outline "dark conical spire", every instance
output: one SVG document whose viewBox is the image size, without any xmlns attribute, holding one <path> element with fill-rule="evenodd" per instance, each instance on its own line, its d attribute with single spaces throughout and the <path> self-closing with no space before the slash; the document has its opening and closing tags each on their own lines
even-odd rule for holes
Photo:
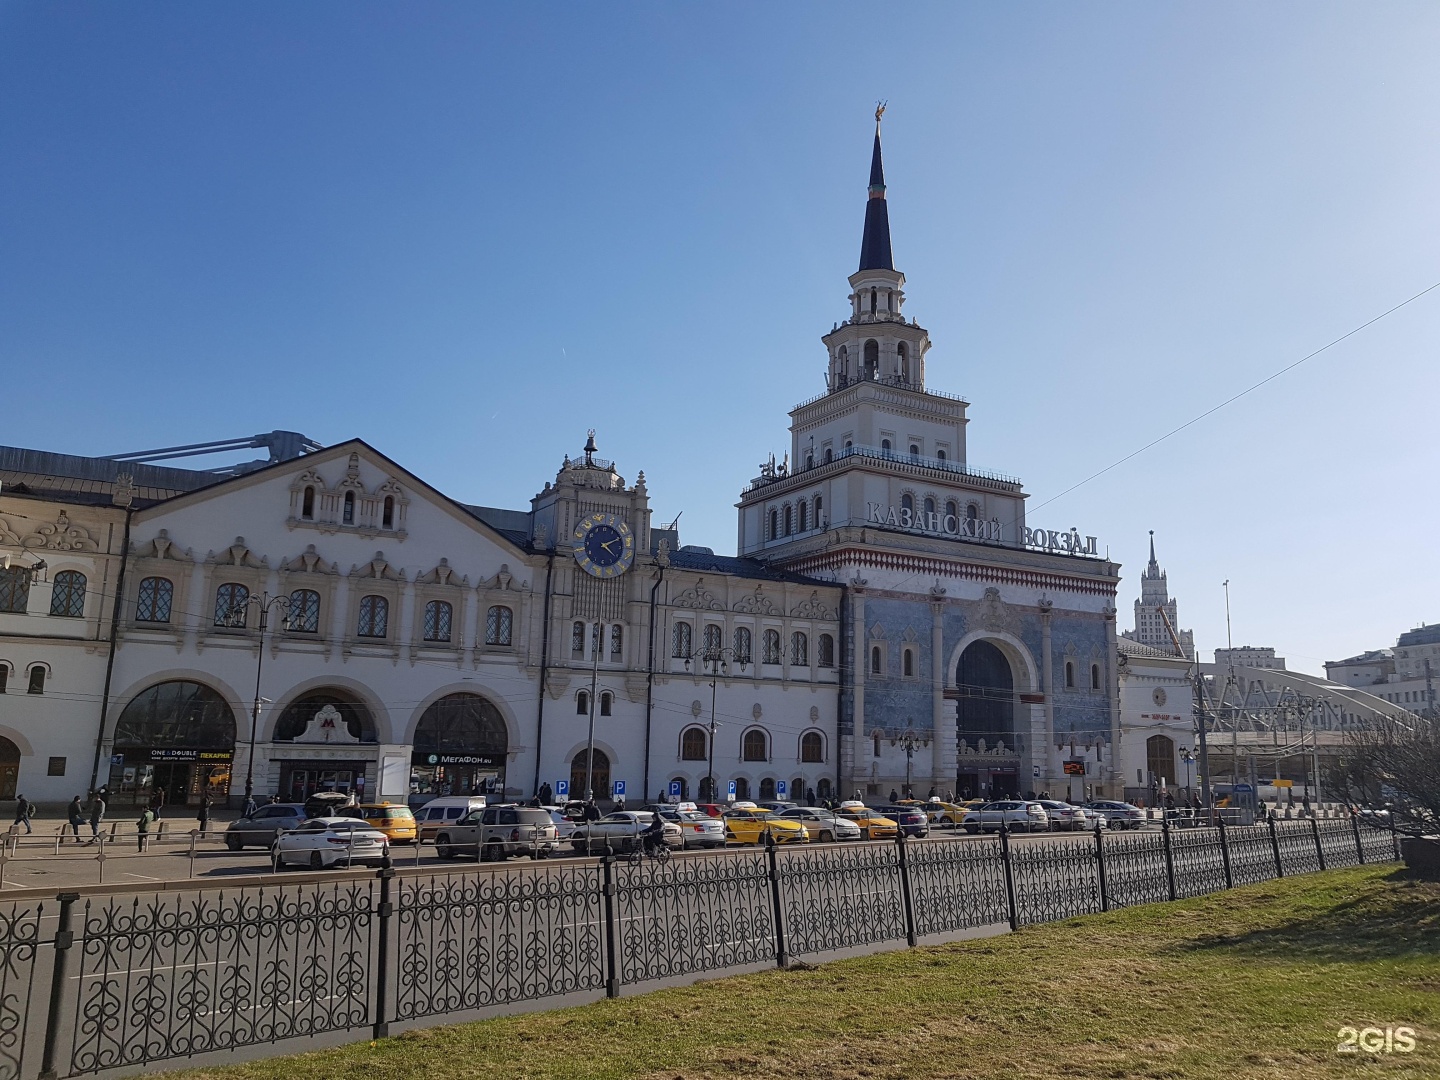
<svg viewBox="0 0 1440 1080">
<path fill-rule="evenodd" d="M 875 269 L 894 270 L 885 190 L 880 132 L 880 120 L 885 108 L 882 103 L 876 110 L 876 128 L 874 140 L 861 255 L 858 269 L 862 271 Z"/>
<path fill-rule="evenodd" d="M 1155 532 L 1150 529 L 1150 551 L 1149 562 L 1147 568 L 1147 574 L 1152 577 L 1159 576 L 1160 571 L 1156 557 L 1153 537 Z"/>
</svg>

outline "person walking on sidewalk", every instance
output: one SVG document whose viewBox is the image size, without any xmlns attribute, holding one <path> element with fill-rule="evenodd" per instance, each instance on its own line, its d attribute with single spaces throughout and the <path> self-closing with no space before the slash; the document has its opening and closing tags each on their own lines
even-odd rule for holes
<svg viewBox="0 0 1440 1080">
<path fill-rule="evenodd" d="M 30 820 L 34 808 L 22 794 L 17 797 L 16 816 L 12 830 L 23 823 L 27 834 L 33 833 Z"/>
<path fill-rule="evenodd" d="M 156 820 L 157 816 L 154 810 L 147 806 L 137 821 L 137 850 L 142 853 L 146 850 L 150 824 Z"/>
<path fill-rule="evenodd" d="M 84 811 L 80 795 L 76 795 L 71 801 L 67 808 L 67 819 L 73 831 L 75 842 L 80 844 L 80 829 L 85 820 Z"/>
<path fill-rule="evenodd" d="M 257 805 L 253 795 L 247 796 L 243 811 L 243 816 L 247 818 L 253 817 L 257 809 Z"/>
<path fill-rule="evenodd" d="M 207 835 L 213 799 L 207 790 L 202 795 L 197 816 L 201 836 Z"/>
<path fill-rule="evenodd" d="M 107 807 L 105 798 L 106 788 L 102 789 L 94 794 L 91 800 L 89 822 L 92 832 L 90 843 L 95 843 L 99 841 L 100 833 L 100 825 L 104 818 Z"/>
</svg>

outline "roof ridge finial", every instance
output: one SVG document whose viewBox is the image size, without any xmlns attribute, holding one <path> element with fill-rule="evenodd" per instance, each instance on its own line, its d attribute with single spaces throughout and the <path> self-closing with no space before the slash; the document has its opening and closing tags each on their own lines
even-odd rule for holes
<svg viewBox="0 0 1440 1080">
<path fill-rule="evenodd" d="M 877 126 L 877 132 L 888 102 L 881 100 L 877 100 L 875 114 L 875 118 Z"/>
</svg>

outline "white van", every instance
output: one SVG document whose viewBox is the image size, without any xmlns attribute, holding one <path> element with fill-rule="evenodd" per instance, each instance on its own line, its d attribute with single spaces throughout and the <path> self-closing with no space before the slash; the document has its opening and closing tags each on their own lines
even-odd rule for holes
<svg viewBox="0 0 1440 1080">
<path fill-rule="evenodd" d="M 473 810 L 483 810 L 487 804 L 486 796 L 449 796 L 435 798 L 424 804 L 414 812 L 418 831 L 417 842 L 433 841 L 442 826 L 454 823 Z"/>
</svg>

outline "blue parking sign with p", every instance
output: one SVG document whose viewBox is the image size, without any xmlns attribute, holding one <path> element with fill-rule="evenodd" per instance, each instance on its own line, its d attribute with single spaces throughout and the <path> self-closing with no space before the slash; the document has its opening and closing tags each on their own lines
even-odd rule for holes
<svg viewBox="0 0 1440 1080">
<path fill-rule="evenodd" d="M 728 784 L 728 795 L 731 800 L 735 799 L 737 792 L 737 788 L 736 781 L 732 780 Z"/>
<path fill-rule="evenodd" d="M 787 781 L 777 781 L 776 787 L 778 799 L 785 799 L 787 795 L 788 789 Z"/>
<path fill-rule="evenodd" d="M 676 780 L 669 781 L 668 789 L 669 795 L 678 799 L 682 793 L 682 785 L 680 781 Z"/>
<path fill-rule="evenodd" d="M 623 797 L 626 792 L 626 783 L 622 780 L 616 780 L 614 783 L 614 796 L 617 798 Z"/>
<path fill-rule="evenodd" d="M 567 780 L 558 780 L 555 785 L 555 792 L 557 796 L 568 796 L 569 785 Z"/>
</svg>

